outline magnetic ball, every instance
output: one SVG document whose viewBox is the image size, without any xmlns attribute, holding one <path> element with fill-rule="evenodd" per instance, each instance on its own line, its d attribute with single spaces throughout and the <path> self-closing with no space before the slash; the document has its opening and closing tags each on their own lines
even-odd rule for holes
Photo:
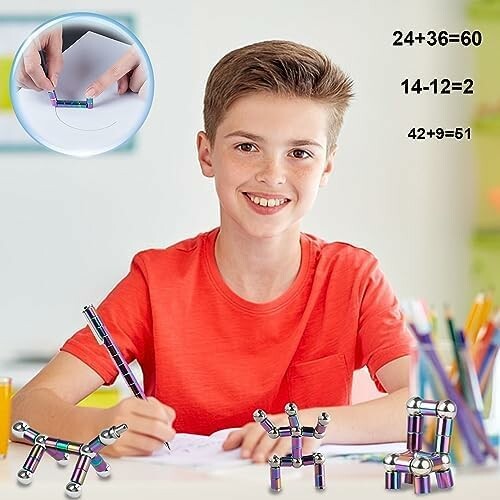
<svg viewBox="0 0 500 500">
<path fill-rule="evenodd" d="M 99 437 L 102 443 L 107 446 L 113 444 L 116 440 L 116 438 L 112 435 L 108 429 L 105 430 L 101 432 Z"/>
<path fill-rule="evenodd" d="M 440 454 L 441 462 L 442 462 L 441 471 L 444 471 L 449 469 L 451 464 L 451 460 L 448 454 Z"/>
<path fill-rule="evenodd" d="M 324 426 L 328 425 L 331 421 L 331 419 L 330 415 L 326 412 L 322 412 L 318 418 L 318 422 L 322 425 Z"/>
<path fill-rule="evenodd" d="M 314 454 L 314 464 L 322 464 L 325 462 L 325 458 L 323 454 L 318 452 Z"/>
<path fill-rule="evenodd" d="M 272 439 L 278 439 L 279 437 L 279 433 L 278 429 L 274 428 L 272 428 L 272 429 L 268 431 L 268 436 Z"/>
<path fill-rule="evenodd" d="M 450 400 L 440 400 L 437 406 L 437 416 L 444 418 L 454 418 L 457 412 L 457 408 L 454 402 Z"/>
<path fill-rule="evenodd" d="M 78 484 L 73 482 L 69 482 L 66 486 L 65 488 L 66 492 L 66 495 L 71 498 L 78 498 L 81 494 L 81 485 Z"/>
<path fill-rule="evenodd" d="M 432 462 L 428 459 L 424 457 L 416 457 L 411 460 L 409 465 L 410 469 L 410 472 L 416 476 L 422 476 L 430 474 L 432 470 Z"/>
<path fill-rule="evenodd" d="M 38 444 L 44 447 L 46 446 L 46 439 L 49 437 L 40 433 L 34 440 L 35 444 Z"/>
<path fill-rule="evenodd" d="M 296 468 L 300 468 L 302 465 L 302 459 L 300 458 L 292 458 L 292 467 Z"/>
<path fill-rule="evenodd" d="M 392 453 L 385 456 L 383 461 L 385 469 L 387 472 L 391 472 L 395 471 L 396 465 L 396 461 L 399 456 L 400 455 L 396 453 Z"/>
<path fill-rule="evenodd" d="M 24 437 L 24 433 L 29 427 L 27 423 L 23 421 L 16 421 L 12 427 L 12 432 L 14 436 L 18 438 L 22 438 Z"/>
<path fill-rule="evenodd" d="M 89 456 L 95 456 L 95 453 L 93 453 L 89 445 L 87 444 L 86 444 L 81 447 L 81 454 Z"/>
<path fill-rule="evenodd" d="M 279 467 L 280 465 L 280 457 L 276 455 L 273 455 L 268 461 L 269 465 L 272 467 Z"/>
<path fill-rule="evenodd" d="M 21 469 L 17 474 L 17 478 L 19 483 L 26 485 L 31 484 L 32 480 L 33 473 L 27 470 L 23 469 Z"/>
<path fill-rule="evenodd" d="M 420 413 L 420 407 L 422 400 L 423 399 L 417 396 L 409 399 L 406 404 L 408 413 L 411 416 L 419 415 Z"/>
<path fill-rule="evenodd" d="M 290 416 L 296 415 L 298 409 L 296 404 L 292 402 L 285 404 L 285 413 Z"/>
<path fill-rule="evenodd" d="M 262 409 L 258 409 L 254 411 L 253 416 L 254 420 L 258 423 L 260 423 L 266 418 L 266 414 Z"/>
</svg>

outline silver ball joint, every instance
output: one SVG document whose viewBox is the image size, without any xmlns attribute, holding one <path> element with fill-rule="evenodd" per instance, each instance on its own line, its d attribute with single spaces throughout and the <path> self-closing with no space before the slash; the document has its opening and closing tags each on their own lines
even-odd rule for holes
<svg viewBox="0 0 500 500">
<path fill-rule="evenodd" d="M 406 405 L 408 414 L 412 416 L 420 415 L 420 406 L 423 399 L 417 396 L 413 397 L 408 400 Z"/>
<path fill-rule="evenodd" d="M 436 412 L 438 417 L 445 418 L 454 418 L 457 412 L 457 408 L 454 402 L 450 400 L 440 400 L 437 406 Z"/>
<path fill-rule="evenodd" d="M 449 470 L 451 465 L 451 460 L 448 454 L 441 454 L 442 467 L 441 468 L 442 471 Z"/>
<path fill-rule="evenodd" d="M 99 438 L 102 443 L 102 444 L 107 445 L 105 446 L 111 445 L 116 441 L 116 437 L 111 433 L 109 429 L 105 429 L 100 433 Z"/>
<path fill-rule="evenodd" d="M 77 483 L 73 482 L 69 482 L 66 486 L 65 488 L 65 492 L 68 497 L 73 498 L 79 498 L 81 494 L 81 487 L 82 486 Z"/>
<path fill-rule="evenodd" d="M 416 457 L 411 460 L 409 465 L 410 471 L 413 475 L 418 476 L 425 476 L 430 474 L 432 470 L 432 462 L 428 459 L 424 457 Z"/>
<path fill-rule="evenodd" d="M 84 444 L 81 448 L 80 453 L 83 455 L 87 456 L 92 459 L 93 458 L 96 456 L 96 453 L 92 451 L 89 445 L 88 444 Z"/>
<path fill-rule="evenodd" d="M 269 465 L 274 468 L 280 467 L 281 461 L 280 462 L 280 457 L 276 455 L 273 455 L 268 461 Z"/>
<path fill-rule="evenodd" d="M 285 404 L 285 413 L 289 416 L 293 416 L 297 414 L 298 408 L 296 404 L 292 402 Z"/>
<path fill-rule="evenodd" d="M 396 453 L 392 453 L 385 456 L 383 461 L 385 469 L 387 472 L 391 472 L 395 471 L 396 467 L 396 461 L 399 456 L 400 455 Z"/>
<path fill-rule="evenodd" d="M 255 422 L 260 423 L 266 418 L 266 414 L 264 410 L 260 409 L 256 409 L 253 414 L 253 418 Z"/>
<path fill-rule="evenodd" d="M 32 481 L 33 473 L 27 470 L 23 469 L 21 469 L 17 474 L 17 479 L 20 484 L 27 485 L 31 483 Z"/>
<path fill-rule="evenodd" d="M 326 412 L 322 412 L 318 418 L 318 423 L 321 425 L 326 427 L 331 421 L 331 416 Z"/>
<path fill-rule="evenodd" d="M 325 458 L 323 454 L 318 452 L 314 454 L 314 464 L 324 464 L 325 462 Z"/>
<path fill-rule="evenodd" d="M 272 429 L 268 431 L 268 436 L 272 439 L 278 439 L 279 437 L 279 432 L 277 428 L 273 427 Z"/>
<path fill-rule="evenodd" d="M 34 443 L 43 447 L 44 448 L 46 448 L 46 441 L 48 438 L 48 436 L 41 434 L 39 434 L 35 439 Z"/>
<path fill-rule="evenodd" d="M 301 458 L 292 458 L 292 467 L 295 468 L 299 468 L 301 467 L 303 463 Z"/>
<path fill-rule="evenodd" d="M 29 427 L 29 425 L 24 421 L 18 421 L 13 424 L 12 428 L 12 432 L 14 436 L 20 439 L 24 438 L 24 434 L 25 432 Z"/>
</svg>

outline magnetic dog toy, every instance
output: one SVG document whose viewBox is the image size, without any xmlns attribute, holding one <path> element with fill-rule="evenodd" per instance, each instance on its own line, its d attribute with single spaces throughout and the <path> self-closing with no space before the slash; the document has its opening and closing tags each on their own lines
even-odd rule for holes
<svg viewBox="0 0 500 500">
<path fill-rule="evenodd" d="M 99 453 L 104 447 L 113 444 L 128 428 L 126 424 L 111 427 L 104 430 L 87 444 L 68 441 L 44 435 L 29 427 L 28 423 L 18 420 L 12 427 L 13 434 L 18 438 L 25 439 L 34 444 L 22 468 L 18 471 L 17 476 L 19 483 L 26 485 L 30 484 L 37 467 L 45 451 L 56 460 L 59 465 L 67 465 L 69 460 L 69 454 L 74 454 L 79 456 L 70 481 L 65 488 L 66 495 L 72 498 L 78 498 L 81 494 L 81 489 L 91 464 L 99 477 L 108 477 L 111 473 L 111 469 L 108 463 L 103 459 Z"/>
</svg>

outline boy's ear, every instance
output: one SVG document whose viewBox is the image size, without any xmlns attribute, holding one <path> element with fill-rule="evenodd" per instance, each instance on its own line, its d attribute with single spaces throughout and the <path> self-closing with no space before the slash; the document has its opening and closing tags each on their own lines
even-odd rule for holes
<svg viewBox="0 0 500 500">
<path fill-rule="evenodd" d="M 320 187 L 326 186 L 328 182 L 328 179 L 333 170 L 334 166 L 334 157 L 336 152 L 337 152 L 338 147 L 339 146 L 335 145 L 332 150 L 327 159 L 327 161 L 321 177 L 320 183 Z"/>
<path fill-rule="evenodd" d="M 198 158 L 201 168 L 203 175 L 207 177 L 214 177 L 213 168 L 211 158 L 211 145 L 207 135 L 204 131 L 200 131 L 197 135 L 197 142 Z"/>
</svg>

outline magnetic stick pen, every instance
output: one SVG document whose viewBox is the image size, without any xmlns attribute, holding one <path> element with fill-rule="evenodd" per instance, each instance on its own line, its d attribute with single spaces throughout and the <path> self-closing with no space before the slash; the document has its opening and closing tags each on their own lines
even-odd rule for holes
<svg viewBox="0 0 500 500">
<path fill-rule="evenodd" d="M 44 50 L 40 50 L 39 53 L 41 62 L 41 66 L 43 70 L 46 77 L 48 78 L 48 68 Z M 55 89 L 55 87 L 53 91 L 48 91 L 49 98 L 53 107 L 57 107 L 57 97 Z"/>
<path fill-rule="evenodd" d="M 100 317 L 92 304 L 84 307 L 83 312 L 90 328 L 98 343 L 105 346 L 108 352 L 116 366 L 135 396 L 140 399 L 146 400 L 146 395 L 132 372 L 130 368 Z M 170 450 L 169 442 L 164 442 L 165 446 Z"/>
</svg>

